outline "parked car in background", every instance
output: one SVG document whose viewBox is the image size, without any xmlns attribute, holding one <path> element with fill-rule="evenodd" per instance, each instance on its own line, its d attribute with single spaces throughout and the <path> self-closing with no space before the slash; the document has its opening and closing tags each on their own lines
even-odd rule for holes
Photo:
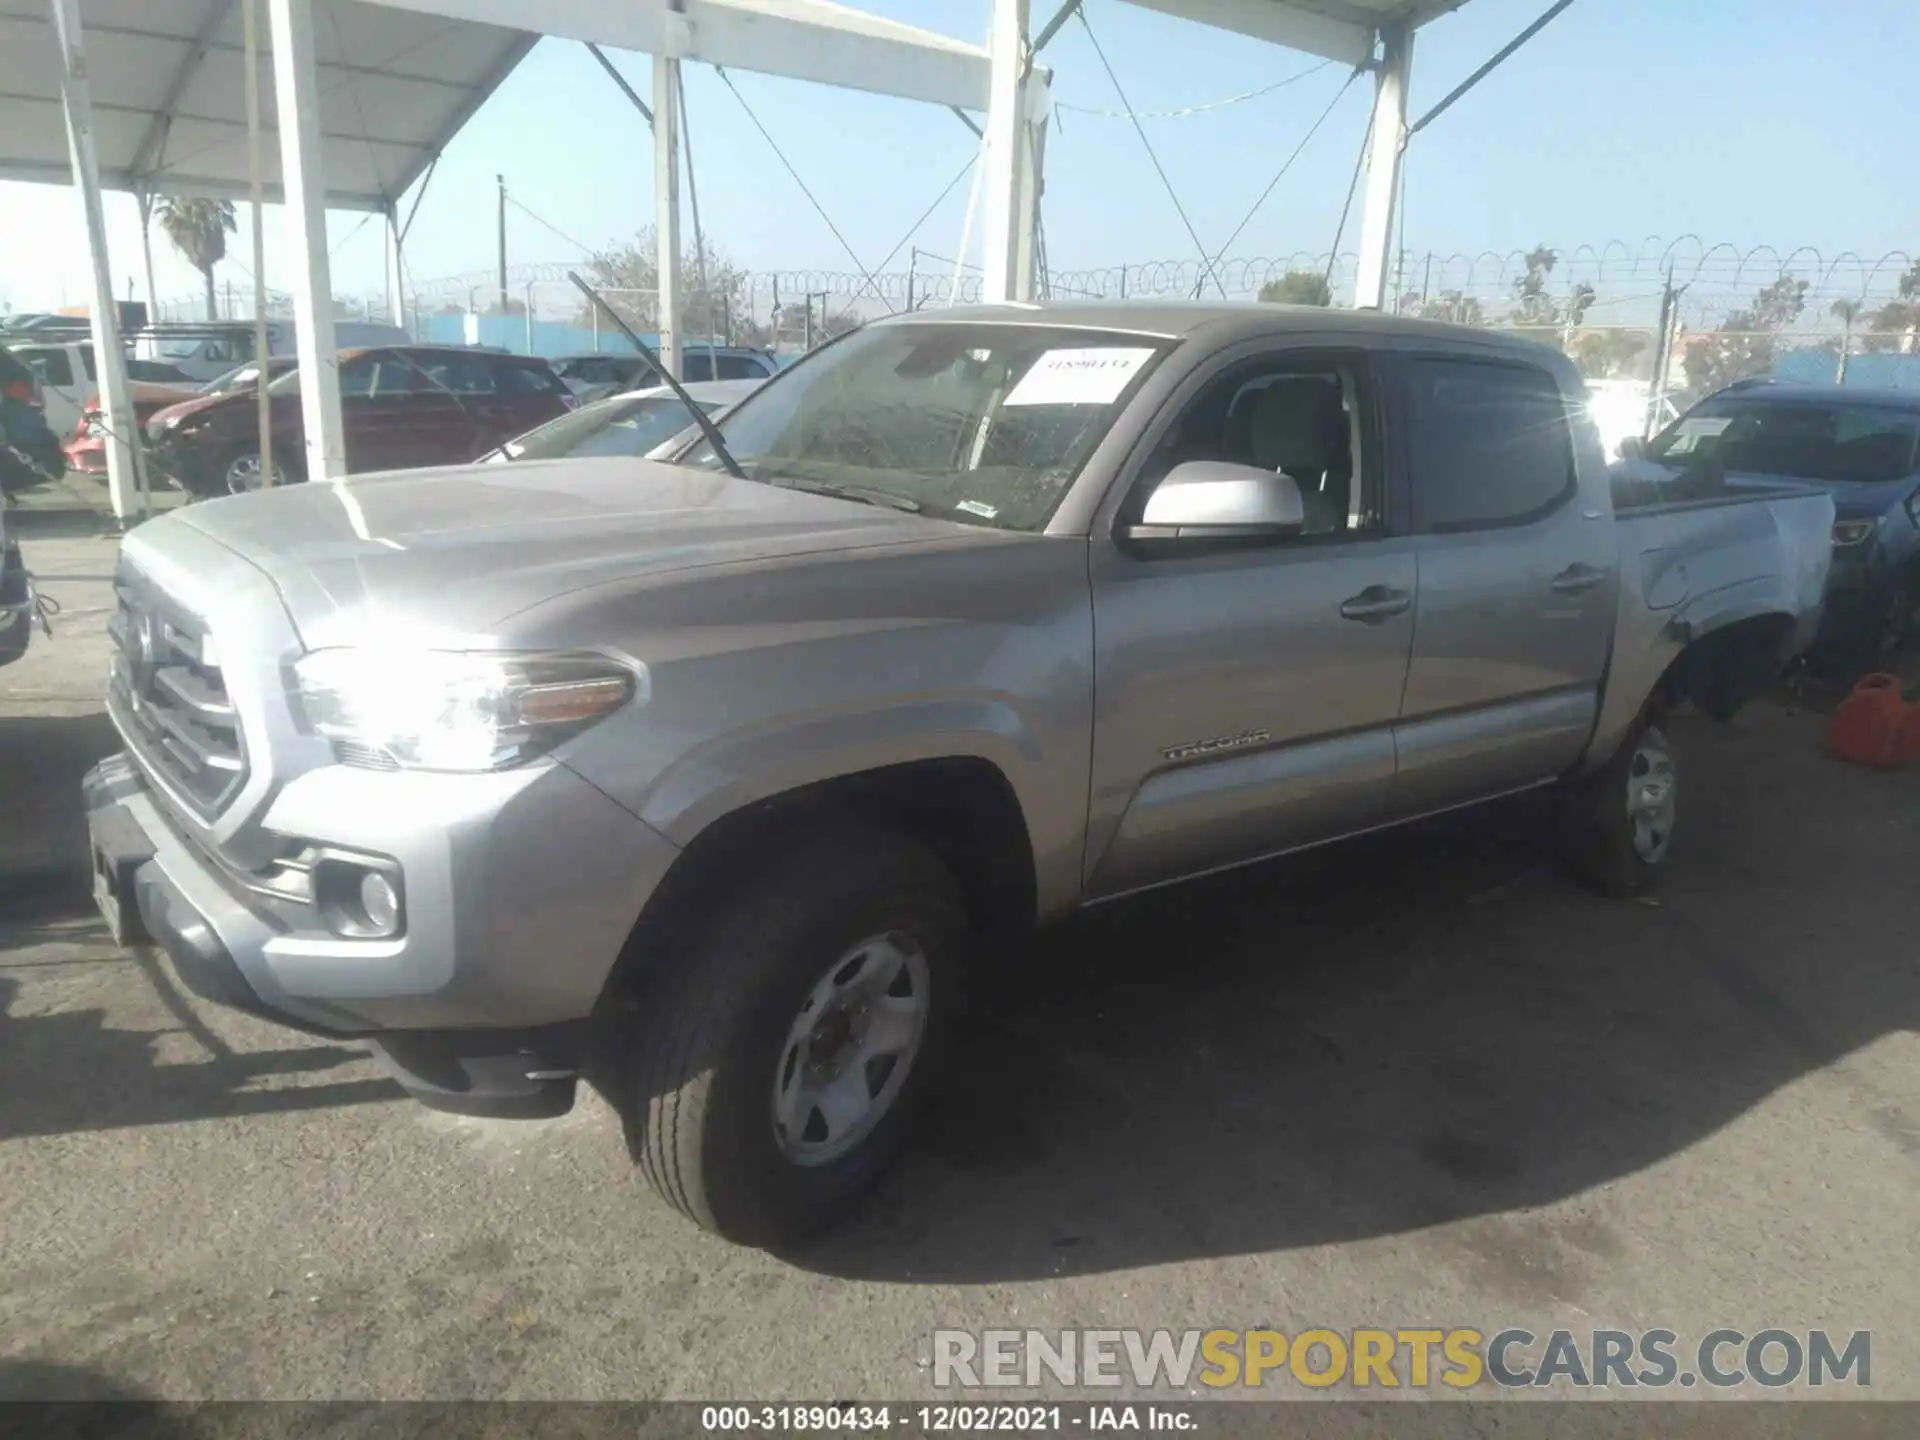
<svg viewBox="0 0 1920 1440">
<path fill-rule="evenodd" d="M 1600 889 L 1636 893 L 1667 869 L 1687 785 L 1665 711 L 1686 702 L 1723 718 L 1768 685 L 1817 626 L 1833 500 L 1792 484 L 1720 491 L 1683 506 L 1614 493 L 1568 357 L 1495 332 L 1308 307 L 1123 304 L 964 307 L 883 319 L 812 353 L 665 460 L 481 466 L 250 496 L 154 518 L 122 544 L 106 707 L 126 747 L 84 782 L 99 902 L 115 937 L 161 946 L 188 990 L 294 1027 L 370 1042 L 410 1094 L 445 1110 L 535 1118 L 570 1108 L 583 1074 L 624 1110 L 633 1156 L 669 1205 L 731 1239 L 772 1246 L 833 1220 L 875 1182 L 933 1089 L 971 958 L 1006 952 L 1030 927 L 1127 894 L 1524 790 L 1552 792 L 1568 859 Z"/>
<path fill-rule="evenodd" d="M 583 403 L 621 392 L 650 387 L 659 383 L 650 364 L 638 354 L 593 353 L 558 357 L 551 361 L 556 371 Z M 695 345 L 682 347 L 682 383 L 763 379 L 775 373 L 779 367 L 773 356 L 753 348 L 720 346 Z"/>
<path fill-rule="evenodd" d="M 35 370 L 41 385 L 48 424 L 60 437 L 80 437 L 89 405 L 98 400 L 98 370 L 91 341 L 41 341 L 13 347 L 15 355 Z M 155 410 L 193 395 L 197 383 L 169 364 L 129 358 L 126 365 L 137 419 L 143 420 Z"/>
<path fill-rule="evenodd" d="M 5 346 L 0 344 L 0 492 L 9 495 L 59 478 L 66 468 L 58 436 L 50 427 L 45 414 L 40 383 L 36 372 Z"/>
<path fill-rule="evenodd" d="M 669 388 L 663 387 L 617 395 L 585 405 L 504 444 L 484 459 L 497 463 L 577 457 L 644 457 L 697 423 L 687 408 Z M 707 416 L 717 418 L 764 383 L 760 379 L 695 383 L 682 387 Z"/>
<path fill-rule="evenodd" d="M 1668 494 L 1684 498 L 1694 487 L 1795 481 L 1825 489 L 1835 501 L 1831 564 L 1824 621 L 1816 650 L 1853 668 L 1882 667 L 1913 639 L 1920 622 L 1920 393 L 1769 381 L 1737 384 L 1704 399 L 1645 445 L 1630 444 L 1618 474 L 1650 481 Z"/>
<path fill-rule="evenodd" d="M 217 377 L 198 385 L 194 393 L 198 396 L 212 396 L 225 394 L 231 391 L 252 388 L 257 382 L 259 368 L 252 360 L 235 366 Z M 269 382 L 297 368 L 297 356 L 271 357 L 267 363 Z"/>
<path fill-rule="evenodd" d="M 387 346 L 340 352 L 339 371 L 348 471 L 359 472 L 452 464 L 473 460 L 512 438 L 570 411 L 572 397 L 544 359 L 457 347 Z M 145 428 L 153 465 L 170 481 L 199 497 L 241 492 L 260 487 L 262 468 L 256 399 L 251 390 L 239 389 L 193 399 L 158 412 Z M 303 479 L 304 428 L 297 370 L 275 380 L 269 385 L 275 482 Z"/>
<path fill-rule="evenodd" d="M 238 364 L 256 359 L 256 331 L 252 321 L 155 327 L 134 336 L 136 354 L 168 364 L 198 382 L 222 376 Z M 336 321 L 333 342 L 337 350 L 375 346 L 411 344 L 411 337 L 403 327 L 381 322 Z M 296 351 L 296 329 L 292 320 L 269 320 L 266 326 L 269 357 L 292 357 Z"/>
</svg>

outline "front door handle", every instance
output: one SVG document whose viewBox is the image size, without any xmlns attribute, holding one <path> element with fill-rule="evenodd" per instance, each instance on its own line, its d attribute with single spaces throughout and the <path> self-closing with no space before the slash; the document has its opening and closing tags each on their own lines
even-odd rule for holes
<svg viewBox="0 0 1920 1440">
<path fill-rule="evenodd" d="M 1377 624 L 1405 612 L 1411 606 L 1411 596 L 1408 592 L 1381 585 L 1372 585 L 1342 603 L 1340 609 L 1341 617 L 1370 624 Z"/>
<path fill-rule="evenodd" d="M 1580 593 L 1600 585 L 1606 578 L 1608 572 L 1585 564 L 1577 562 L 1555 576 L 1550 586 L 1557 593 Z"/>
</svg>

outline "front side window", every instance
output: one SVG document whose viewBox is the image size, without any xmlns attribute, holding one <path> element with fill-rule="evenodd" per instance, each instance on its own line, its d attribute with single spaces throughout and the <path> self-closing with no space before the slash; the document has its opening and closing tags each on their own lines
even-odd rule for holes
<svg viewBox="0 0 1920 1440">
<path fill-rule="evenodd" d="M 1409 457 L 1416 507 L 1429 529 L 1439 533 L 1498 527 L 1540 519 L 1566 501 L 1577 487 L 1568 402 L 1552 375 L 1530 365 L 1445 359 L 1418 359 L 1408 363 Z"/>
<path fill-rule="evenodd" d="M 1362 379 L 1356 365 L 1338 361 L 1319 363 L 1296 354 L 1239 362 L 1205 384 L 1188 402 L 1153 451 L 1129 500 L 1128 521 L 1134 520 L 1153 488 L 1175 465 L 1196 460 L 1224 461 L 1287 475 L 1300 490 L 1305 521 L 1300 538 L 1339 536 L 1352 538 L 1379 531 L 1384 524 L 1384 490 L 1377 467 L 1365 463 Z"/>
<path fill-rule="evenodd" d="M 1728 397 L 1704 402 L 1652 440 L 1647 456 L 1668 466 L 1711 467 L 1726 473 L 1748 473 L 1831 482 L 1876 483 L 1898 479 L 1920 468 L 1920 412 L 1869 405 Z"/>
<path fill-rule="evenodd" d="M 719 423 L 725 443 L 750 479 L 804 488 L 866 491 L 887 501 L 967 523 L 1034 532 L 1043 528 L 1089 455 L 1169 342 L 1135 335 L 1032 325 L 925 322 L 876 325 L 826 346 L 760 389 Z M 679 463 L 721 468 L 703 440 L 681 455 Z"/>
</svg>

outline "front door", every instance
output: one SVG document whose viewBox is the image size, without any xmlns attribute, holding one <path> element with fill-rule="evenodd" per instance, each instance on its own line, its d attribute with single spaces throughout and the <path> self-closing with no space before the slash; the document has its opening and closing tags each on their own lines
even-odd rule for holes
<svg viewBox="0 0 1920 1440">
<path fill-rule="evenodd" d="M 1577 761 L 1592 731 L 1616 616 L 1618 569 L 1617 539 L 1605 499 L 1596 438 L 1584 478 L 1576 420 L 1580 400 L 1563 392 L 1553 373 L 1528 363 L 1454 355 L 1408 355 L 1394 358 L 1419 566 L 1419 618 L 1397 742 L 1396 813 L 1417 814 L 1553 779 Z"/>
<path fill-rule="evenodd" d="M 1120 512 L 1121 522 L 1136 517 L 1154 483 L 1181 460 L 1224 459 L 1287 473 L 1302 490 L 1308 522 L 1300 535 L 1259 549 L 1148 555 L 1130 552 L 1110 535 L 1093 536 L 1095 715 L 1087 884 L 1090 895 L 1110 895 L 1222 867 L 1364 828 L 1383 817 L 1395 768 L 1393 737 L 1414 631 L 1416 568 L 1412 547 L 1391 514 L 1372 370 L 1362 355 L 1286 350 L 1228 357 L 1184 386 Z"/>
</svg>

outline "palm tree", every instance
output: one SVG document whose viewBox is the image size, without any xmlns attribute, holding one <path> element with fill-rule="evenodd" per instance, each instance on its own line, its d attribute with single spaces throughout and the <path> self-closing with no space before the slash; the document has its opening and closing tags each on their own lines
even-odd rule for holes
<svg viewBox="0 0 1920 1440">
<path fill-rule="evenodd" d="M 162 229 L 178 252 L 203 275 L 208 321 L 219 319 L 212 268 L 226 256 L 226 235 L 238 229 L 232 201 L 220 199 L 162 197 L 157 202 L 155 214 Z"/>
</svg>

